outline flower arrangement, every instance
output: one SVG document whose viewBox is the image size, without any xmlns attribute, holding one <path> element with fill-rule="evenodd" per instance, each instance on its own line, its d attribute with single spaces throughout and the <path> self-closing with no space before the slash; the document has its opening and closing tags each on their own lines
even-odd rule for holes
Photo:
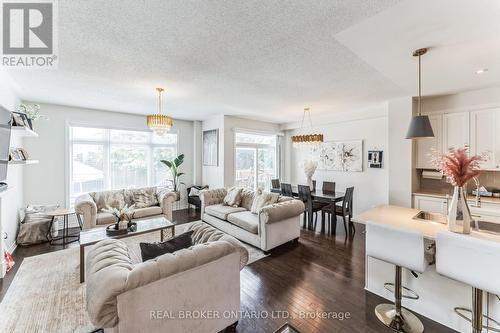
<svg viewBox="0 0 500 333">
<path fill-rule="evenodd" d="M 117 218 L 118 222 L 121 221 L 130 221 L 134 206 L 132 205 L 130 206 L 126 206 L 120 209 L 114 208 L 113 208 L 109 206 L 108 205 L 106 209 L 102 209 L 103 212 L 111 214 Z"/>
<path fill-rule="evenodd" d="M 454 186 L 462 187 L 470 180 L 480 174 L 480 162 L 484 160 L 484 157 L 477 155 L 469 157 L 467 154 L 467 148 L 456 149 L 452 148 L 448 150 L 447 154 L 437 156 L 433 158 L 432 165 L 439 171 L 448 178 L 449 182 Z"/>
</svg>

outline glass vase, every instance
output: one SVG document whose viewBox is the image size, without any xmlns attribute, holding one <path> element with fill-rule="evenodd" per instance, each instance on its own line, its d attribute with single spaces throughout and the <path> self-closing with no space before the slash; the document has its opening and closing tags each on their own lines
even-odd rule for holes
<svg viewBox="0 0 500 333">
<path fill-rule="evenodd" d="M 471 228 L 471 215 L 469 207 L 467 202 L 466 193 L 464 187 L 456 186 L 454 188 L 453 196 L 449 205 L 448 218 L 448 229 L 453 232 L 465 234 L 470 234 Z"/>
</svg>

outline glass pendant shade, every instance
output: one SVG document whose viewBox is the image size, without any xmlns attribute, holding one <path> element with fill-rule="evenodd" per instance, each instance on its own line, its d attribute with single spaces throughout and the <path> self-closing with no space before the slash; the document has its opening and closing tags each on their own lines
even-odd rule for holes
<svg viewBox="0 0 500 333">
<path fill-rule="evenodd" d="M 418 115 L 413 117 L 410 123 L 406 136 L 407 139 L 420 138 L 430 138 L 435 136 L 428 116 L 426 115 Z"/>
<path fill-rule="evenodd" d="M 173 119 L 169 116 L 162 114 L 162 104 L 161 95 L 164 90 L 163 88 L 156 88 L 158 95 L 158 114 L 148 115 L 147 118 L 147 126 L 158 135 L 162 135 L 166 133 L 170 130 L 173 125 Z"/>
</svg>

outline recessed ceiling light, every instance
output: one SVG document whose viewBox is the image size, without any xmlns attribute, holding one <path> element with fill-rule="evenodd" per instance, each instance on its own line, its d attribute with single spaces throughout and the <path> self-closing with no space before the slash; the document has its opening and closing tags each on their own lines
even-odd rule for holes
<svg viewBox="0 0 500 333">
<path fill-rule="evenodd" d="M 475 71 L 475 74 L 483 74 L 488 71 L 488 68 L 481 68 L 483 69 L 479 69 Z"/>
</svg>

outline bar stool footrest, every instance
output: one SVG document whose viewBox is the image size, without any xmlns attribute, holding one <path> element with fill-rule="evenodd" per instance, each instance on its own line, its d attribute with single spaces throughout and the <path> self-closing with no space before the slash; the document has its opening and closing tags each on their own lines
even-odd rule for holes
<svg viewBox="0 0 500 333">
<path fill-rule="evenodd" d="M 402 286 L 402 297 L 405 298 L 414 300 L 418 300 L 419 299 L 419 295 L 414 291 L 406 287 Z M 384 283 L 384 288 L 390 292 L 394 294 L 394 283 Z"/>
<path fill-rule="evenodd" d="M 467 308 L 461 307 L 454 307 L 454 312 L 459 316 L 469 322 L 472 323 L 472 310 Z M 492 318 L 487 316 L 483 314 L 483 318 L 485 322 L 489 322 L 493 323 L 496 327 L 494 327 L 483 325 L 483 330 L 489 330 L 493 332 L 497 332 L 500 333 L 500 323 Z"/>
</svg>

